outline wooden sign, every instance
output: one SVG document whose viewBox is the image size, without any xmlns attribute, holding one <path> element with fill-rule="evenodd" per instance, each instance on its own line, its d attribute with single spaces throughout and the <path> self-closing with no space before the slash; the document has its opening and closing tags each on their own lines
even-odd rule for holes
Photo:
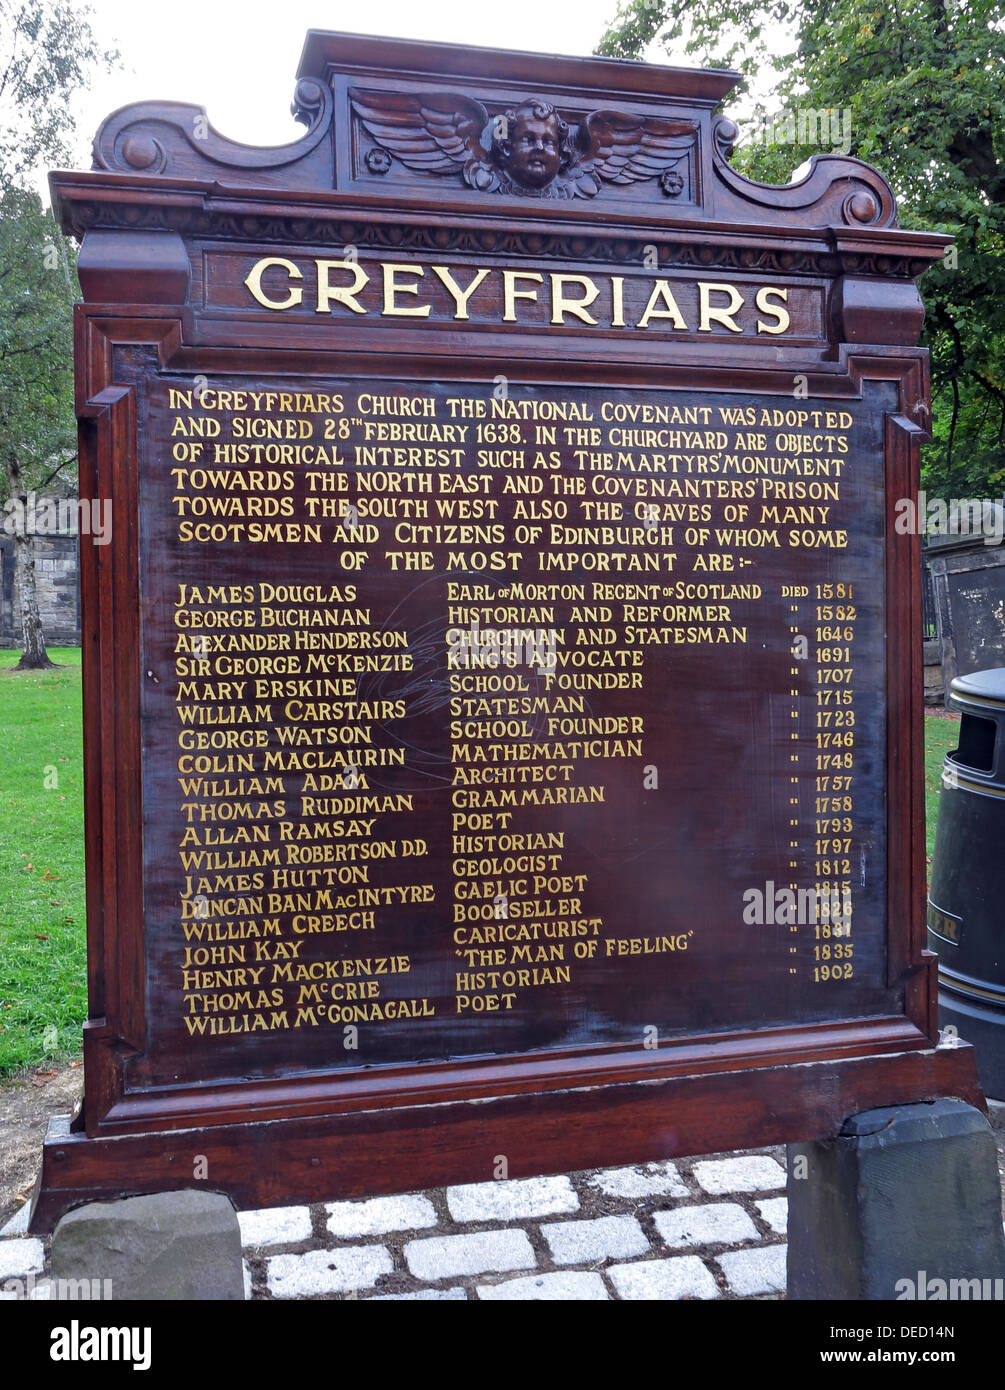
<svg viewBox="0 0 1005 1390">
<path fill-rule="evenodd" d="M 892 529 L 896 500 L 913 494 L 929 411 L 916 279 L 947 239 L 898 229 L 889 185 L 859 160 L 824 155 L 802 180 L 776 189 L 746 181 L 727 162 L 736 127 L 714 112 L 736 75 L 310 33 L 293 106 L 307 134 L 280 150 L 228 143 L 195 107 L 150 103 L 115 112 L 97 133 L 93 172 L 51 176 L 59 217 L 82 240 L 76 341 L 82 496 L 112 499 L 112 544 L 82 549 L 90 988 L 83 1114 L 49 1131 L 35 1228 L 87 1197 L 204 1184 L 249 1207 L 491 1178 L 622 1163 L 834 1134 L 851 1112 L 946 1094 L 980 1103 L 971 1048 L 938 1048 L 934 958 L 925 949 L 919 542 Z"/>
</svg>

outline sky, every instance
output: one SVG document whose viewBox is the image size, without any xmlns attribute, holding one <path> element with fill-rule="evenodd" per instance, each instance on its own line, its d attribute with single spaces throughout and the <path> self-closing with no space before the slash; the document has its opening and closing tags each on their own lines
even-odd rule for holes
<svg viewBox="0 0 1005 1390">
<path fill-rule="evenodd" d="M 251 144 L 281 144 L 303 133 L 289 115 L 296 69 L 307 29 L 315 28 L 573 55 L 589 55 L 616 13 L 618 0 L 563 0 L 550 4 L 537 0 L 502 0 L 488 4 L 467 0 L 368 0 L 364 3 L 333 5 L 310 0 L 250 0 L 227 4 L 217 0 L 173 0 L 158 6 L 139 0 L 92 0 L 92 26 L 101 43 L 121 51 L 122 70 L 95 76 L 91 90 L 79 97 L 78 168 L 90 167 L 90 141 L 105 116 L 122 105 L 144 100 L 176 100 L 206 107 L 211 124 L 225 137 Z M 669 62 L 668 56 L 656 50 L 649 60 Z"/>
<path fill-rule="evenodd" d="M 90 88 L 76 95 L 77 137 L 72 167 L 90 169 L 92 139 L 105 117 L 122 106 L 145 101 L 176 101 L 206 108 L 211 125 L 225 138 L 252 145 L 280 145 L 303 135 L 289 113 L 304 36 L 313 28 L 587 57 L 617 14 L 617 0 L 489 0 L 367 0 L 363 3 L 334 5 L 305 0 L 172 0 L 156 6 L 148 0 L 89 0 L 92 28 L 101 47 L 120 51 L 120 65 L 109 72 L 95 71 Z M 696 61 L 682 53 L 671 55 L 656 40 L 643 57 L 646 62 L 693 67 Z M 47 170 L 39 168 L 33 183 L 48 203 Z M 743 121 L 752 98 L 747 98 L 730 114 Z M 770 92 L 760 91 L 761 77 L 754 92 L 770 104 Z"/>
</svg>

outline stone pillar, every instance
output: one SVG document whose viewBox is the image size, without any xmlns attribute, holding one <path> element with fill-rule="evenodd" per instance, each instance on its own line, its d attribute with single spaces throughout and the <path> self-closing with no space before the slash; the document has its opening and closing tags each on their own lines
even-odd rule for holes
<svg viewBox="0 0 1005 1390">
<path fill-rule="evenodd" d="M 241 1236 L 237 1215 L 229 1198 L 221 1194 L 195 1190 L 182 1190 L 134 1197 L 106 1203 L 92 1203 L 69 1212 L 57 1225 L 52 1240 L 51 1265 L 53 1279 L 101 1281 L 99 1297 L 115 1300 L 244 1300 Z"/>
<path fill-rule="evenodd" d="M 1003 1233 L 1001 1192 L 994 1135 L 982 1113 L 958 1099 L 942 1099 L 935 1102 L 870 1110 L 848 1118 L 837 1140 L 788 1146 L 788 1298 L 802 1300 L 866 1300 L 933 1299 L 1002 1299 L 1005 1294 L 1005 1237 Z"/>
</svg>

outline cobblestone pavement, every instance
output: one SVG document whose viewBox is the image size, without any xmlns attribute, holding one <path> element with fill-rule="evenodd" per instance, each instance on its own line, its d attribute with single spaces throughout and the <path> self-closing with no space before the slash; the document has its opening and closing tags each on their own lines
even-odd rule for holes
<svg viewBox="0 0 1005 1390">
<path fill-rule="evenodd" d="M 252 1299 L 407 1300 L 596 1300 L 779 1299 L 786 1295 L 786 1214 L 784 1148 L 772 1148 L 552 1176 L 493 1181 L 393 1196 L 241 1212 L 246 1292 Z M 47 1275 L 48 1242 L 25 1234 L 27 1204 L 0 1232 L 0 1281 Z M 1005 1103 L 991 1101 L 990 1117 L 998 1142 L 1000 1171 L 1005 1192 Z M 18 1297 L 0 1288 L 0 1299 Z"/>
<path fill-rule="evenodd" d="M 487 1182 L 388 1197 L 242 1212 L 240 1218 L 245 1256 L 246 1288 L 254 1299 L 507 1300 L 660 1300 L 785 1297 L 785 1151 L 771 1149 L 553 1176 Z M 47 1275 L 47 1242 L 23 1234 L 27 1207 L 0 1234 L 0 1280 Z"/>
</svg>

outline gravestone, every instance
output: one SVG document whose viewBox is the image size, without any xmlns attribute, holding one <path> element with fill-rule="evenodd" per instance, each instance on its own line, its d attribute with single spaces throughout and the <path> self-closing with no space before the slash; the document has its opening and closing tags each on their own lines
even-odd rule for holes
<svg viewBox="0 0 1005 1390">
<path fill-rule="evenodd" d="M 276 150 L 231 144 L 193 106 L 151 102 L 116 111 L 98 131 L 93 170 L 51 176 L 57 216 L 81 241 L 76 335 L 82 497 L 112 499 L 112 542 L 82 544 L 90 999 L 82 1115 L 48 1135 L 33 1229 L 81 1201 L 203 1185 L 247 1208 L 837 1136 L 849 1114 L 949 1096 L 982 1106 L 970 1047 L 938 1048 L 935 957 L 925 950 L 919 538 L 894 533 L 895 502 L 913 494 L 928 412 L 917 276 L 943 253 L 946 237 L 899 229 L 888 183 L 855 158 L 819 156 L 801 181 L 773 189 L 746 180 L 728 163 L 737 128 L 716 112 L 737 74 L 309 33 L 293 102 L 306 133 Z"/>
<path fill-rule="evenodd" d="M 958 532 L 929 537 L 928 550 L 939 635 L 943 701 L 948 706 L 951 684 L 954 678 L 1005 665 L 1005 556 L 1001 543 L 1002 518 L 1000 505 L 984 501 L 976 515 L 962 518 L 972 524 L 969 530 L 962 524 Z"/>
</svg>

